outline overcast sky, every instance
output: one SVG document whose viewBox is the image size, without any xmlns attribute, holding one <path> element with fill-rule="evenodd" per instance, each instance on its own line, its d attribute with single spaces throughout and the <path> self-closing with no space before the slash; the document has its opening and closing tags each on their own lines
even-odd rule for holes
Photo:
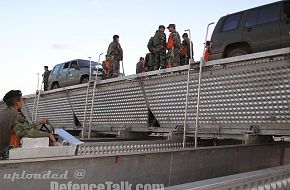
<svg viewBox="0 0 290 190">
<path fill-rule="evenodd" d="M 105 53 L 113 35 L 118 33 L 124 52 L 125 74 L 134 74 L 135 70 L 135 66 L 140 56 L 144 56 L 147 52 L 147 43 L 150 37 L 153 35 L 160 24 L 167 25 L 174 22 L 177 26 L 177 30 L 181 36 L 185 29 L 191 29 L 194 46 L 195 55 L 195 59 L 199 59 L 202 51 L 206 28 L 207 24 L 211 22 L 217 22 L 221 16 L 245 9 L 276 1 L 272 0 L 212 0 L 208 1 L 200 0 L 185 0 L 181 1 L 161 0 L 0 0 L 0 21 L 1 25 L 0 36 L 0 56 L 1 60 L 0 79 L 0 100 L 6 92 L 12 89 L 17 89 L 22 90 L 24 94 L 30 94 L 35 92 L 37 85 L 37 72 L 42 74 L 44 65 L 48 65 L 51 70 L 54 65 L 59 63 L 78 58 L 87 59 L 90 55 L 96 62 L 100 53 Z"/>
</svg>

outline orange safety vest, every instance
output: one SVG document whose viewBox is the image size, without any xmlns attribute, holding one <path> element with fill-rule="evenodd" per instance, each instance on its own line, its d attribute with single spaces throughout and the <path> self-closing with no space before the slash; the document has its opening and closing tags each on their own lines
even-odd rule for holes
<svg viewBox="0 0 290 190">
<path fill-rule="evenodd" d="M 208 61 L 209 59 L 209 48 L 205 48 L 207 49 L 205 50 L 203 58 L 204 58 L 204 61 Z"/>
<path fill-rule="evenodd" d="M 12 129 L 10 133 L 10 145 L 14 147 L 19 147 L 20 146 L 20 142 L 21 138 L 16 135 L 13 129 Z"/>
<path fill-rule="evenodd" d="M 173 32 L 172 34 L 171 32 L 168 39 L 167 48 L 167 49 L 171 49 L 175 46 L 174 45 Z"/>
</svg>

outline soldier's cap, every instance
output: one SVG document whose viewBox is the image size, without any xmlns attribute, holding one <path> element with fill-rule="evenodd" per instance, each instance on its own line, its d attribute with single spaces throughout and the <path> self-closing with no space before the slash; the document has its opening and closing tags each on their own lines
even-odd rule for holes
<svg viewBox="0 0 290 190">
<path fill-rule="evenodd" d="M 175 29 L 176 25 L 174 24 L 168 24 L 170 25 L 166 28 L 168 29 L 172 27 Z"/>
<path fill-rule="evenodd" d="M 160 25 L 159 28 L 159 29 L 164 28 L 165 30 L 165 26 L 164 25 Z"/>
<path fill-rule="evenodd" d="M 3 101 L 6 102 L 10 99 L 16 97 L 21 97 L 22 96 L 22 92 L 19 90 L 12 90 L 5 94 L 4 98 L 3 96 Z"/>
</svg>

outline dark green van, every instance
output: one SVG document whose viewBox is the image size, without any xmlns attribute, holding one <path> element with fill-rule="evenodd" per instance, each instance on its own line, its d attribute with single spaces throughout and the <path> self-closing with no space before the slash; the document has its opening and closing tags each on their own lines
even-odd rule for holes
<svg viewBox="0 0 290 190">
<path fill-rule="evenodd" d="M 281 48 L 290 47 L 290 0 L 285 0 L 274 3 L 239 12 L 222 17 L 218 22 L 213 32 L 211 40 L 211 46 L 209 60 L 212 60 L 242 55 Z"/>
</svg>

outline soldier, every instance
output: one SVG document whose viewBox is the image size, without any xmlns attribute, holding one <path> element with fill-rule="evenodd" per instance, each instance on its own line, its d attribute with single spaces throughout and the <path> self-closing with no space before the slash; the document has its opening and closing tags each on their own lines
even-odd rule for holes
<svg viewBox="0 0 290 190">
<path fill-rule="evenodd" d="M 48 89 L 48 79 L 51 71 L 48 70 L 48 66 L 44 66 L 44 72 L 42 76 L 43 77 L 44 91 L 47 91 Z"/>
<path fill-rule="evenodd" d="M 151 37 L 149 40 L 148 45 L 147 43 L 147 47 L 150 53 L 147 53 L 145 59 L 145 66 L 147 67 L 148 71 L 152 71 L 154 70 L 155 62 L 155 53 L 156 53 L 155 51 L 153 39 L 155 38 Z"/>
<path fill-rule="evenodd" d="M 143 57 L 140 57 L 139 61 L 136 65 L 136 74 L 141 73 L 146 71 L 145 65 L 145 61 Z"/>
<path fill-rule="evenodd" d="M 180 61 L 181 65 L 185 65 L 189 64 L 189 60 L 191 55 L 190 55 L 190 49 L 191 49 L 190 44 L 190 42 L 192 47 L 192 41 L 191 43 L 189 37 L 188 39 L 188 34 L 186 33 L 185 32 L 182 36 L 183 40 L 181 45 L 180 54 Z M 193 54 L 193 50 L 191 50 L 192 51 L 192 56 Z"/>
<path fill-rule="evenodd" d="M 107 54 L 107 58 L 110 62 L 110 66 L 108 76 L 107 78 L 115 78 L 119 76 L 120 72 L 120 61 L 124 60 L 123 59 L 123 51 L 119 42 L 119 37 L 118 35 L 114 35 L 113 38 L 113 42 L 111 42 L 108 48 Z"/>
<path fill-rule="evenodd" d="M 52 141 L 51 145 L 54 145 L 56 141 L 53 134 L 42 132 L 37 129 L 37 126 L 44 124 L 47 124 L 47 120 L 38 121 L 32 124 L 29 124 L 24 115 L 20 111 L 22 107 L 23 102 L 22 95 L 21 91 L 17 90 L 11 90 L 4 96 L 3 100 L 7 105 L 7 109 L 6 109 L 0 113 L 0 159 L 4 159 L 7 158 L 9 146 L 15 146 L 15 147 L 19 146 L 20 140 L 23 137 L 37 138 L 38 137 L 48 137 Z"/>
<path fill-rule="evenodd" d="M 159 70 L 159 68 L 164 69 L 166 64 L 166 34 L 164 33 L 165 29 L 166 28 L 162 25 L 160 25 L 159 28 L 159 30 L 157 30 L 153 38 L 154 47 L 155 51 L 155 63 L 154 70 Z"/>
<path fill-rule="evenodd" d="M 210 41 L 206 41 L 204 52 L 203 56 L 203 60 L 205 61 L 209 61 L 209 58 L 211 45 Z"/>
<path fill-rule="evenodd" d="M 169 30 L 170 34 L 168 40 L 167 46 L 168 54 L 168 61 L 169 67 L 173 67 L 180 66 L 180 52 L 181 42 L 179 33 L 176 31 L 176 27 L 175 24 L 168 24 L 170 25 L 166 28 Z"/>
</svg>

